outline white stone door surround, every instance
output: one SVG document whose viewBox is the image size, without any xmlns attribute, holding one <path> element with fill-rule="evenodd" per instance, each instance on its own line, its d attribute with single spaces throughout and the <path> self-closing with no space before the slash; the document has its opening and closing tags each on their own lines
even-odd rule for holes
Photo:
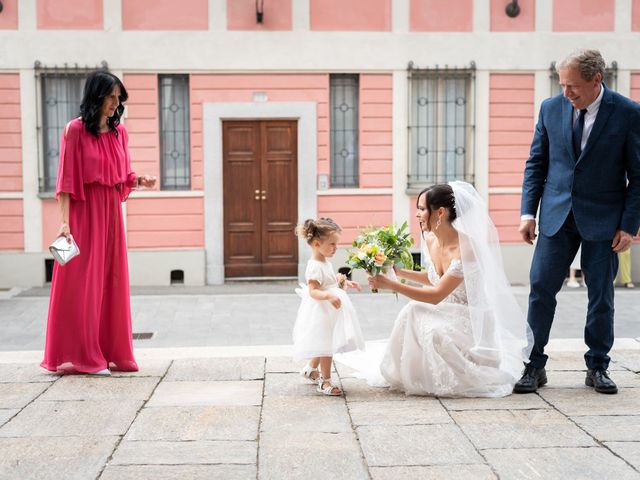
<svg viewBox="0 0 640 480">
<path fill-rule="evenodd" d="M 224 273 L 223 190 L 223 167 L 222 122 L 228 120 L 284 119 L 298 121 L 298 161 L 297 165 L 298 193 L 298 220 L 317 217 L 317 193 L 316 189 L 317 167 L 317 127 L 316 104 L 312 102 L 266 102 L 264 103 L 203 103 L 204 206 L 206 274 L 206 284 L 224 284 Z M 298 240 L 298 277 L 303 279 L 305 267 L 311 252 L 305 243 Z"/>
</svg>

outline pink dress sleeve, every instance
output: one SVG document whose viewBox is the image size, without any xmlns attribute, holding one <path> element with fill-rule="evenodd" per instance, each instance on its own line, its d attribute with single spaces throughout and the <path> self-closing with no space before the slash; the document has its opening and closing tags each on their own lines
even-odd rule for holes
<svg viewBox="0 0 640 480">
<path fill-rule="evenodd" d="M 137 175 L 132 170 L 131 166 L 130 153 L 128 147 L 128 133 L 124 127 L 118 128 L 121 138 L 122 144 L 124 149 L 126 161 L 126 171 L 127 173 L 125 182 L 124 182 L 120 191 L 121 199 L 123 202 L 127 200 L 131 192 L 134 190 L 137 183 Z"/>
<path fill-rule="evenodd" d="M 72 121 L 66 126 L 61 140 L 57 182 L 56 185 L 56 199 L 60 193 L 68 193 L 73 200 L 80 201 L 85 201 L 82 162 L 81 129 L 84 128 L 82 123 L 78 121 Z"/>
</svg>

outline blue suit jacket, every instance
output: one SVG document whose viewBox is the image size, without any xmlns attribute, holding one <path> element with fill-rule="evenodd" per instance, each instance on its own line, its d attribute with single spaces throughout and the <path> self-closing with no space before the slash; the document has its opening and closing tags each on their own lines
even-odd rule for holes
<svg viewBox="0 0 640 480">
<path fill-rule="evenodd" d="M 539 231 L 547 237 L 556 234 L 572 209 L 579 233 L 586 241 L 600 241 L 611 240 L 618 229 L 635 235 L 640 224 L 640 105 L 627 98 L 608 89 L 603 84 L 604 92 L 600 107 L 586 145 L 579 158 L 575 158 L 572 145 L 573 108 L 569 101 L 561 95 L 546 100 L 542 103 L 529 158 L 526 163 L 522 192 L 521 213 L 535 215 L 540 204 Z"/>
</svg>

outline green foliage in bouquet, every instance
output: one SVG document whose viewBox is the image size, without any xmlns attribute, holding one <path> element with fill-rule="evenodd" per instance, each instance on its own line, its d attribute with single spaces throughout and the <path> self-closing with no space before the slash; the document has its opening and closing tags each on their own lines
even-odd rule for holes
<svg viewBox="0 0 640 480">
<path fill-rule="evenodd" d="M 376 243 L 382 247 L 386 256 L 400 269 L 413 269 L 414 265 L 413 258 L 410 249 L 414 242 L 409 231 L 407 222 L 404 222 L 398 229 L 392 225 L 388 227 L 382 227 L 375 230 L 375 235 L 377 239 Z"/>
<path fill-rule="evenodd" d="M 409 225 L 405 222 L 398 228 L 393 226 L 376 228 L 372 227 L 363 231 L 354 241 L 353 245 L 358 250 L 349 250 L 346 264 L 352 269 L 362 269 L 374 276 L 385 271 L 394 264 L 399 268 L 412 269 L 414 264 L 410 250 L 413 240 L 407 229 Z"/>
</svg>

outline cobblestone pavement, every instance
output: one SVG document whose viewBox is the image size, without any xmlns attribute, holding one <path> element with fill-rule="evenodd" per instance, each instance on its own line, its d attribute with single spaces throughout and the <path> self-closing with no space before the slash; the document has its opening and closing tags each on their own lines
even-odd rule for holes
<svg viewBox="0 0 640 480">
<path fill-rule="evenodd" d="M 549 384 L 536 394 L 511 396 L 501 399 L 455 399 L 410 397 L 384 389 L 368 387 L 364 381 L 352 377 L 348 368 L 338 364 L 335 376 L 346 392 L 345 398 L 320 397 L 297 373 L 300 367 L 285 356 L 287 349 L 231 348 L 137 349 L 141 372 L 103 377 L 75 375 L 55 376 L 37 368 L 38 352 L 0 352 L 0 479 L 99 479 L 103 480 L 184 479 L 394 479 L 640 479 L 640 343 L 629 339 L 614 356 L 611 373 L 621 389 L 618 395 L 601 395 L 584 386 L 583 362 L 579 351 L 552 350 L 548 366 Z"/>
</svg>

